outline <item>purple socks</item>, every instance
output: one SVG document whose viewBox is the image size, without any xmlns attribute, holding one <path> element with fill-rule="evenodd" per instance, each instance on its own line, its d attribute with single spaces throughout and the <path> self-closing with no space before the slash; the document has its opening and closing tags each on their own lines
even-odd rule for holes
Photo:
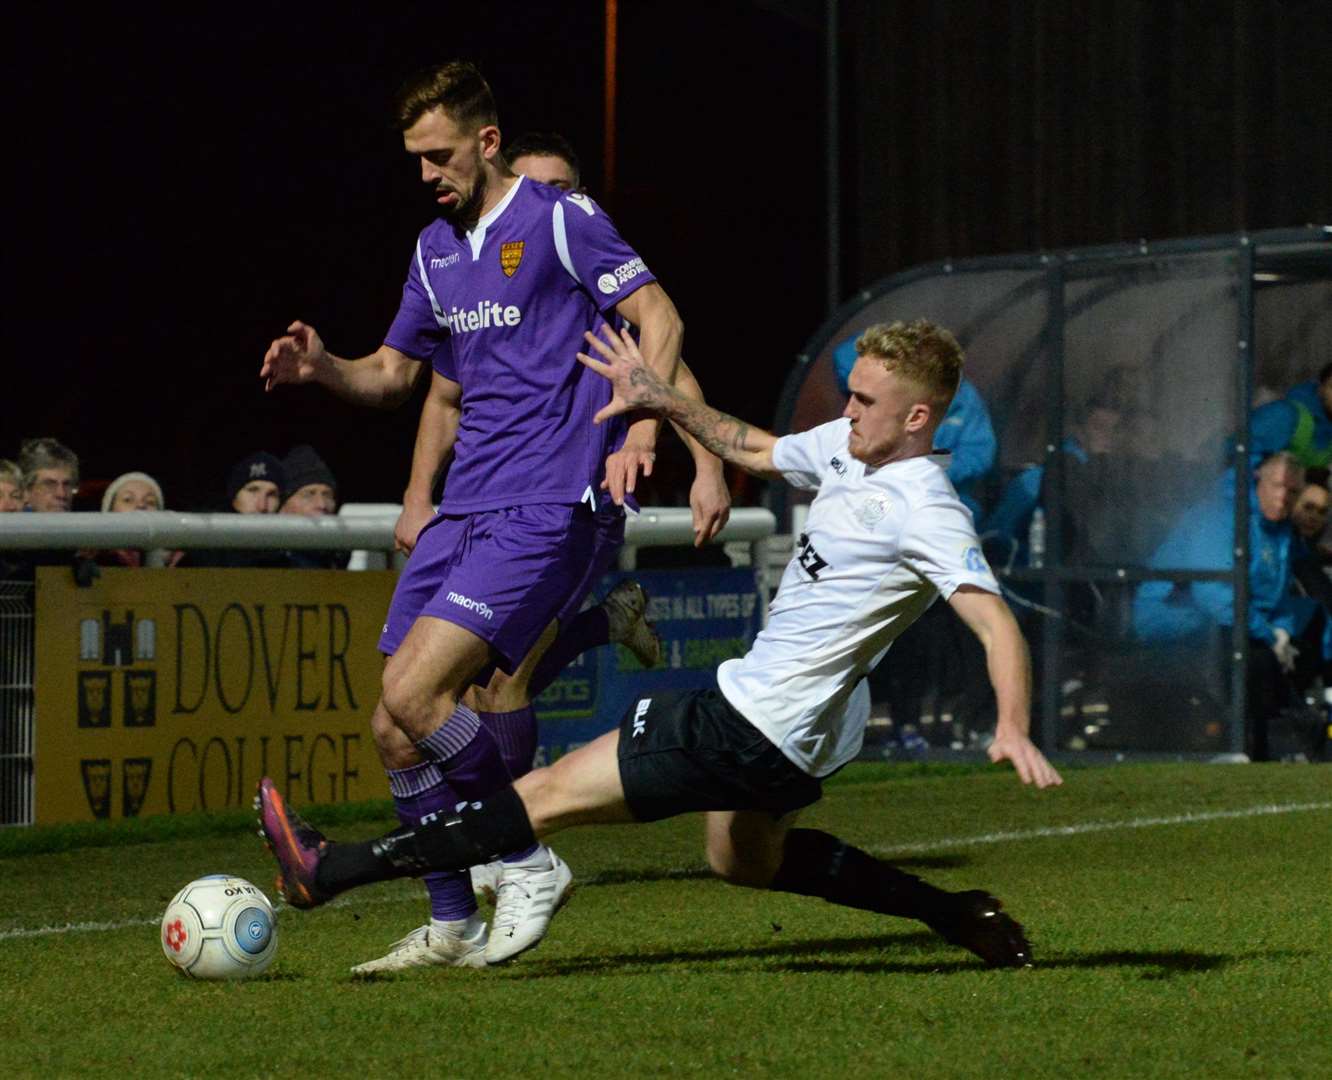
<svg viewBox="0 0 1332 1080">
<path fill-rule="evenodd" d="M 515 780 L 532 770 L 537 742 L 537 721 L 533 707 L 529 704 L 521 709 L 504 713 L 483 712 L 478 714 L 487 730 L 494 736 L 509 772 Z M 504 856 L 503 861 L 509 863 L 522 862 L 532 855 L 539 845 L 533 845 L 525 850 Z"/>
<path fill-rule="evenodd" d="M 437 767 L 446 785 L 462 800 L 480 800 L 511 784 L 511 777 L 499 742 L 488 726 L 483 726 L 477 714 L 464 705 L 458 705 L 446 723 L 430 735 L 416 744 L 419 751 Z M 518 862 L 527 859 L 539 845 L 504 857 L 504 862 Z M 534 749 L 529 752 L 525 772 L 530 770 Z M 531 719 L 533 747 L 535 743 L 535 715 Z M 507 717 L 518 714 L 500 714 Z"/>
<path fill-rule="evenodd" d="M 477 713 L 483 724 L 493 736 L 510 775 L 515 780 L 532 770 L 537 742 L 537 720 L 531 704 L 517 710 L 503 713 L 487 712 Z"/>
<path fill-rule="evenodd" d="M 405 826 L 418 826 L 434 819 L 442 811 L 452 811 L 459 799 L 445 781 L 436 763 L 426 762 L 410 768 L 388 771 L 390 787 L 399 820 Z M 422 875 L 430 900 L 432 918 L 443 921 L 464 920 L 477 910 L 469 875 L 466 871 L 442 871 Z"/>
<path fill-rule="evenodd" d="M 529 684 L 529 696 L 534 699 L 539 696 L 571 661 L 585 651 L 609 643 L 609 618 L 604 607 L 597 605 L 577 614 L 562 627 L 556 639 L 538 661 Z"/>
</svg>

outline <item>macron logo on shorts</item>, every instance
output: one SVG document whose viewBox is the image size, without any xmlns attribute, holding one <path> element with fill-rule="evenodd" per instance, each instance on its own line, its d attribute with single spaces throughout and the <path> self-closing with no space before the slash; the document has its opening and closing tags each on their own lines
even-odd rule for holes
<svg viewBox="0 0 1332 1080">
<path fill-rule="evenodd" d="M 642 699 L 637 703 L 632 724 L 632 737 L 638 737 L 645 734 L 646 724 L 645 714 L 650 707 L 652 698 Z"/>
<path fill-rule="evenodd" d="M 492 620 L 494 612 L 487 604 L 462 595 L 450 590 L 447 596 L 447 600 L 468 610 L 475 612 L 487 620 Z"/>
</svg>

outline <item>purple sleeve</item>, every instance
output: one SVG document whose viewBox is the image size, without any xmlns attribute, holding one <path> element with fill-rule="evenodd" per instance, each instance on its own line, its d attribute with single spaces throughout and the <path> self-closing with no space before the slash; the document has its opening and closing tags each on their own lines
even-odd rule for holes
<svg viewBox="0 0 1332 1080">
<path fill-rule="evenodd" d="M 457 382 L 448 331 L 440 325 L 428 286 L 421 274 L 420 243 L 411 260 L 399 309 L 384 339 L 384 343 L 412 358 L 430 363 L 433 368 L 446 378 Z"/>
<path fill-rule="evenodd" d="M 553 222 L 557 250 L 567 271 L 577 279 L 605 314 L 640 287 L 656 280 L 637 253 L 625 243 L 608 217 L 594 201 L 580 193 L 570 193 L 554 205 Z"/>
</svg>

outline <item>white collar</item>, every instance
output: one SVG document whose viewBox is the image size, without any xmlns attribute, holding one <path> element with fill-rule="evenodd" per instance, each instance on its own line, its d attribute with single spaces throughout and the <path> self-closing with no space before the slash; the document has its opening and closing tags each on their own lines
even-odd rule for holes
<svg viewBox="0 0 1332 1080">
<path fill-rule="evenodd" d="M 466 232 L 469 237 L 474 233 L 484 234 L 489 225 L 499 218 L 516 195 L 525 177 L 520 175 L 515 183 L 493 209 L 479 219 L 473 229 Z"/>
</svg>

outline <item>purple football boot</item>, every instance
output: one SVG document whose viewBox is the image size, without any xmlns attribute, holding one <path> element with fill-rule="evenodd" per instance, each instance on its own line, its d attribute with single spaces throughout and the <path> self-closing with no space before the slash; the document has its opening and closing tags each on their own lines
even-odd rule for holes
<svg viewBox="0 0 1332 1080">
<path fill-rule="evenodd" d="M 274 885 L 290 906 L 303 909 L 313 908 L 330 901 L 333 897 L 319 889 L 316 882 L 317 868 L 328 842 L 322 834 L 285 806 L 285 801 L 270 778 L 264 777 L 259 783 L 253 805 L 258 812 L 261 835 L 280 866 Z"/>
</svg>

